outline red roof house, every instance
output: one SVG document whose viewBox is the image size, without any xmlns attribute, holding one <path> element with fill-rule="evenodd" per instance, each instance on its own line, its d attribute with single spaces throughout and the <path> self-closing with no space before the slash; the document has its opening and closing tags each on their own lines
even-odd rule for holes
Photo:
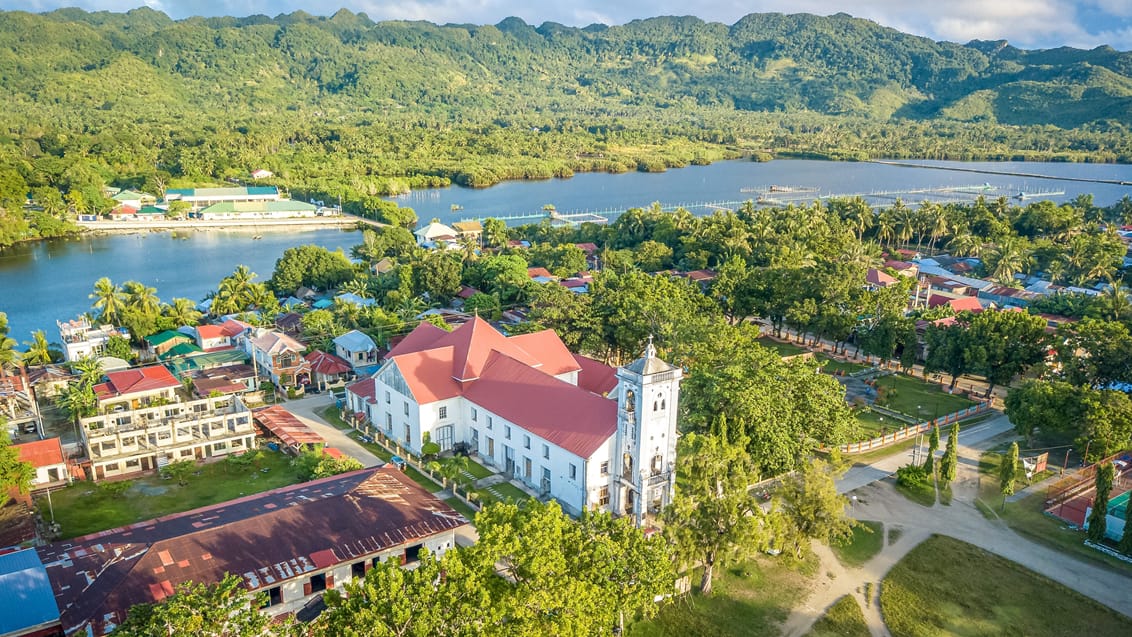
<svg viewBox="0 0 1132 637">
<path fill-rule="evenodd" d="M 101 407 L 105 407 L 110 403 L 128 404 L 132 408 L 150 403 L 153 399 L 162 398 L 171 401 L 175 400 L 175 390 L 181 386 L 180 381 L 170 373 L 166 367 L 158 365 L 106 373 L 107 381 L 93 386 Z"/>
</svg>

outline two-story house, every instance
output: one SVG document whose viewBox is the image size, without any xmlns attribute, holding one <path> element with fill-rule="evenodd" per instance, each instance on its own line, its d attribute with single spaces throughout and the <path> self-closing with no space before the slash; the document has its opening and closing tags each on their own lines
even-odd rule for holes
<svg viewBox="0 0 1132 637">
<path fill-rule="evenodd" d="M 256 330 L 246 341 L 247 353 L 251 356 L 260 376 L 268 378 L 279 387 L 292 387 L 309 384 L 311 380 L 311 371 L 309 362 L 303 357 L 304 345 L 295 339 L 280 332 L 264 330 Z"/>
<path fill-rule="evenodd" d="M 333 339 L 336 355 L 348 362 L 353 369 L 374 365 L 378 363 L 380 358 L 376 343 L 366 334 L 357 330 L 352 330 Z"/>
<path fill-rule="evenodd" d="M 572 514 L 595 508 L 633 516 L 638 523 L 667 505 L 673 495 L 677 407 L 681 371 L 660 360 L 651 344 L 642 358 L 618 370 L 570 352 L 553 331 L 506 337 L 478 317 L 449 332 L 423 322 L 390 352 L 381 368 L 372 376 L 347 387 L 347 407 L 365 423 L 412 452 L 418 454 L 426 434 L 445 451 L 458 443 L 542 496 L 558 500 Z"/>
<path fill-rule="evenodd" d="M 106 382 L 96 384 L 93 388 L 97 399 L 100 413 L 115 412 L 144 407 L 156 404 L 165 404 L 177 401 L 177 390 L 182 387 L 181 382 L 169 372 L 167 368 L 161 365 L 149 366 L 106 373 Z"/>
</svg>

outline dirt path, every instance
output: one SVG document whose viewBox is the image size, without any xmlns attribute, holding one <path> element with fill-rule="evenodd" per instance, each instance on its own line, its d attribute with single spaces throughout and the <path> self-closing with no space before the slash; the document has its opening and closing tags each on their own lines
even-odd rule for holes
<svg viewBox="0 0 1132 637">
<path fill-rule="evenodd" d="M 1003 523 L 986 519 L 974 505 L 978 491 L 978 458 L 991 440 L 983 439 L 969 446 L 961 444 L 959 470 L 956 482 L 952 484 L 952 506 L 937 505 L 927 509 L 898 494 L 889 482 L 873 482 L 852 492 L 859 498 L 853 506 L 852 516 L 858 519 L 880 521 L 886 526 L 886 541 L 881 551 L 861 568 L 844 568 L 827 547 L 814 545 L 822 565 L 818 571 L 822 578 L 804 603 L 793 611 L 781 628 L 785 637 L 802 637 L 835 601 L 845 595 L 852 595 L 861 606 L 871 633 L 875 637 L 888 636 L 876 596 L 881 581 L 891 568 L 913 548 L 934 534 L 946 535 L 981 547 L 1052 579 L 1125 615 L 1132 617 L 1132 597 L 1127 594 L 1132 578 L 1081 561 L 1018 536 Z M 873 583 L 874 598 L 866 605 L 863 593 L 866 583 Z M 902 532 L 896 542 L 887 542 L 888 530 L 898 527 Z"/>
</svg>

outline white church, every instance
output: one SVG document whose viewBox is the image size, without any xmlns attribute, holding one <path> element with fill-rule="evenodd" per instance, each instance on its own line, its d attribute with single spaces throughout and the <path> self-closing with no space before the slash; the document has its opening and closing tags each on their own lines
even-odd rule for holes
<svg viewBox="0 0 1132 637">
<path fill-rule="evenodd" d="M 586 509 L 608 510 L 616 515 L 632 515 L 639 524 L 671 502 L 675 487 L 676 429 L 681 370 L 657 358 L 651 342 L 640 359 L 618 369 L 570 352 L 552 330 L 507 337 L 478 317 L 449 332 L 423 322 L 394 347 L 375 374 L 346 388 L 347 407 L 406 449 L 419 454 L 426 433 L 444 452 L 463 442 L 468 451 L 546 498 L 553 498 L 574 516 Z"/>
</svg>

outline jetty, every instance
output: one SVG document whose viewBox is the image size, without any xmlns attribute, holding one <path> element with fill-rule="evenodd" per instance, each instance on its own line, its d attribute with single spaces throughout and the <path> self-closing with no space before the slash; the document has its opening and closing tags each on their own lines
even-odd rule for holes
<svg viewBox="0 0 1132 637">
<path fill-rule="evenodd" d="M 937 165 L 925 164 L 910 162 L 883 160 L 867 160 L 867 163 L 906 167 L 951 171 L 1027 178 L 1102 184 L 1125 186 L 1132 186 L 1132 182 L 1120 180 L 1048 175 L 1014 171 L 996 170 L 970 167 Z"/>
</svg>

